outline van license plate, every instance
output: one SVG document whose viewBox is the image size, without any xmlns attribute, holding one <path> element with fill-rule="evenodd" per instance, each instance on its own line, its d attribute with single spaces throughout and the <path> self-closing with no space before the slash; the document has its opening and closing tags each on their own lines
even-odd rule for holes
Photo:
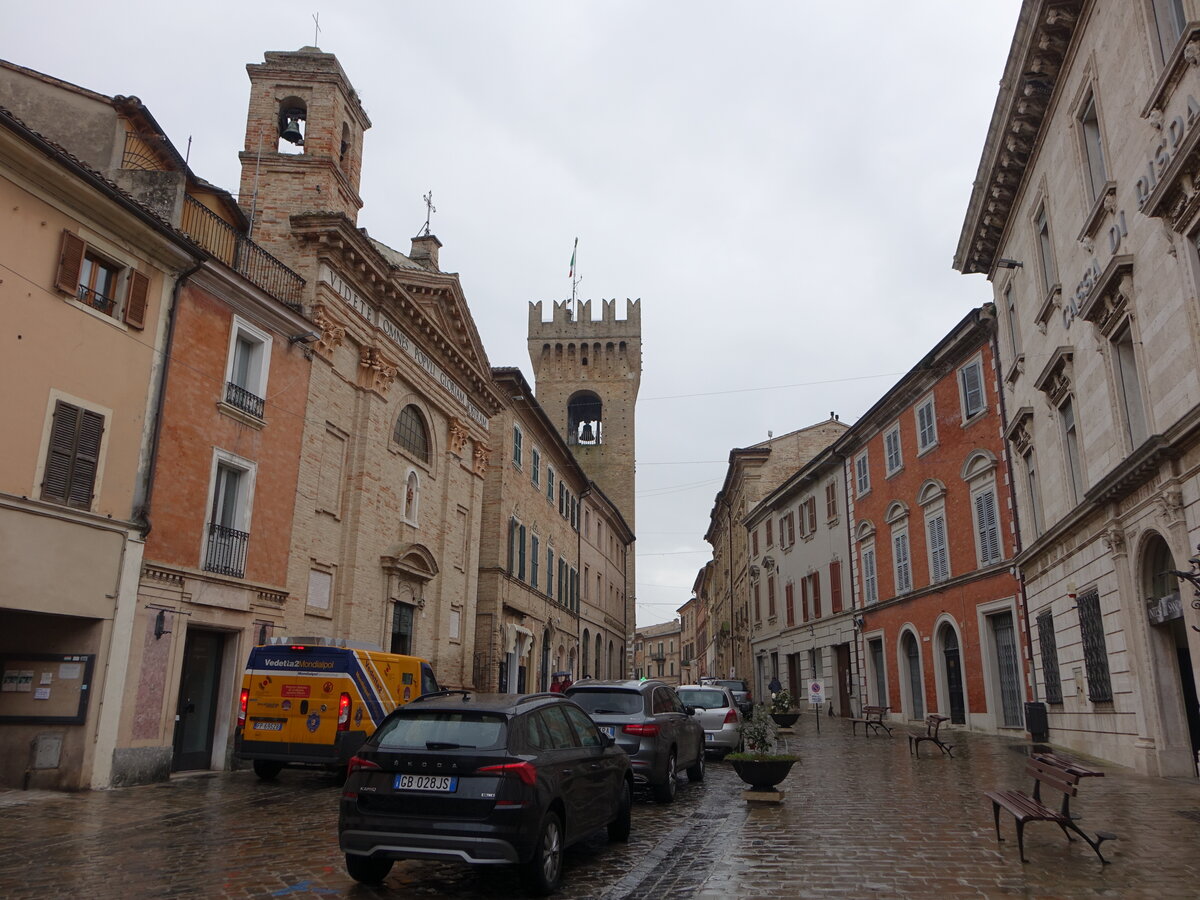
<svg viewBox="0 0 1200 900">
<path fill-rule="evenodd" d="M 281 731 L 283 726 L 283 722 L 271 721 L 261 721 L 253 723 L 253 730 L 270 731 Z"/>
<path fill-rule="evenodd" d="M 394 789 L 401 790 L 433 791 L 438 792 L 455 792 L 457 784 L 457 777 L 449 776 L 407 775 L 397 775 L 394 779 Z"/>
</svg>

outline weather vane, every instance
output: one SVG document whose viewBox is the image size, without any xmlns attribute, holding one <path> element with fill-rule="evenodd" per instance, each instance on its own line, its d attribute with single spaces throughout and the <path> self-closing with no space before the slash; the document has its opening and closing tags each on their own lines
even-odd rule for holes
<svg viewBox="0 0 1200 900">
<path fill-rule="evenodd" d="M 430 234 L 430 222 L 432 214 L 438 212 L 432 201 L 432 191 L 430 190 L 427 194 L 423 195 L 423 199 L 427 207 L 427 217 L 424 225 L 422 234 L 426 236 Z"/>
<path fill-rule="evenodd" d="M 321 30 L 319 24 L 319 11 L 312 16 L 314 23 L 314 46 L 319 46 L 319 34 Z"/>
</svg>

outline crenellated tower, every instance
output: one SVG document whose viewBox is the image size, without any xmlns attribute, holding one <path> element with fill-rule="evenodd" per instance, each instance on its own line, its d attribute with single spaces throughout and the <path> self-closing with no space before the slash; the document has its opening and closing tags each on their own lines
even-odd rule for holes
<svg viewBox="0 0 1200 900">
<path fill-rule="evenodd" d="M 551 321 L 545 323 L 541 301 L 530 303 L 528 343 L 538 403 L 554 422 L 586 472 L 616 505 L 631 528 L 635 528 L 635 412 L 641 374 L 641 341 L 640 300 L 626 300 L 626 318 L 617 319 L 616 300 L 603 300 L 602 317 L 593 321 L 590 301 L 580 301 L 578 318 L 574 314 L 572 301 L 555 301 Z"/>
</svg>

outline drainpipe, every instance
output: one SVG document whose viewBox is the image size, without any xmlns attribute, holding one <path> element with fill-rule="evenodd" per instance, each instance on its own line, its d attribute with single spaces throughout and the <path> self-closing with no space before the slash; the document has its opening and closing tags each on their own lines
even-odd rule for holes
<svg viewBox="0 0 1200 900">
<path fill-rule="evenodd" d="M 177 319 L 176 314 L 180 294 L 184 283 L 204 265 L 205 260 L 201 260 L 178 276 L 173 289 L 170 307 L 168 311 L 168 327 L 163 355 L 164 359 L 158 387 L 146 480 L 144 501 L 136 511 L 134 517 L 141 527 L 141 536 L 143 540 L 151 533 L 153 525 L 150 518 L 152 493 L 156 474 L 169 369 L 172 357 L 174 333 Z"/>
<path fill-rule="evenodd" d="M 1040 701 L 1032 649 L 1032 642 L 1025 586 L 1024 572 L 1020 570 L 1018 575 L 1019 599 L 1026 640 L 1027 659 L 1034 703 Z M 1021 533 L 1011 453 L 1008 440 L 1004 439 L 1002 446 L 1008 472 L 1008 484 L 1014 531 L 1014 557 L 1021 552 Z M 996 378 L 1002 424 L 1002 429 L 1007 427 L 1008 421 L 1003 386 L 1003 378 L 1000 365 L 998 321 L 994 316 L 991 338 L 993 357 L 993 367 Z"/>
<path fill-rule="evenodd" d="M 848 457 L 837 454 L 842 461 L 843 505 L 845 511 L 846 531 L 846 563 L 851 576 L 850 605 L 852 622 L 856 622 L 855 594 L 853 588 L 854 576 L 852 542 L 850 534 L 851 521 L 849 512 L 850 506 L 849 481 L 846 475 L 846 462 Z M 854 632 L 854 657 L 855 673 L 858 691 L 859 717 L 862 715 L 864 680 L 859 645 L 862 638 L 862 631 L 855 623 Z"/>
</svg>

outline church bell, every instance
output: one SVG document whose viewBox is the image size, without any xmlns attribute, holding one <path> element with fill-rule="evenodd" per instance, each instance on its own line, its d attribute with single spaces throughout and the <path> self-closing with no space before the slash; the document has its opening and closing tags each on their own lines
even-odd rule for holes
<svg viewBox="0 0 1200 900">
<path fill-rule="evenodd" d="M 580 435 L 579 440 L 586 443 L 594 442 L 595 437 L 591 422 L 584 422 Z"/>
<path fill-rule="evenodd" d="M 303 145 L 304 141 L 303 134 L 300 128 L 300 121 L 304 118 L 300 110 L 289 110 L 284 113 L 282 118 L 286 121 L 280 132 L 280 137 L 289 142 L 298 145 Z"/>
</svg>

